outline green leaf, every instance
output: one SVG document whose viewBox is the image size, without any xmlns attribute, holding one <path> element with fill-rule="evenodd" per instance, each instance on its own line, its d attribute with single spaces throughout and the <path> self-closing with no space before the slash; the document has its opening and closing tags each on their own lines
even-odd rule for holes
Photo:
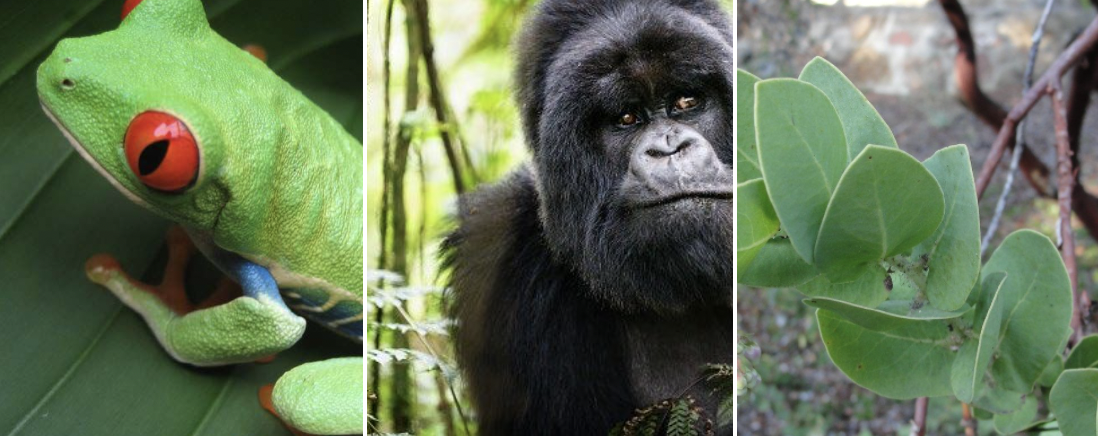
<svg viewBox="0 0 1098 436">
<path fill-rule="evenodd" d="M 886 271 L 880 266 L 867 269 L 863 275 L 853 282 L 833 284 L 825 276 L 821 275 L 796 288 L 797 290 L 810 297 L 821 297 L 834 299 L 865 307 L 876 307 L 888 298 L 889 292 L 885 284 Z"/>
<path fill-rule="evenodd" d="M 1069 326 L 1072 309 L 1072 294 L 1066 270 L 1055 247 L 1047 237 L 1031 230 L 1020 230 L 1008 236 L 989 259 L 982 272 L 982 280 L 986 281 L 990 275 L 1000 272 L 1008 274 L 997 297 L 1002 299 L 1004 317 L 1000 330 L 997 356 L 991 367 L 991 375 L 998 387 L 1015 392 L 1029 392 L 1051 359 L 1061 351 L 1071 333 Z"/>
<path fill-rule="evenodd" d="M 1010 414 L 1020 409 L 1024 404 L 1026 393 L 1016 392 L 993 385 L 988 387 L 972 404 L 996 414 Z"/>
<path fill-rule="evenodd" d="M 1039 386 L 1049 388 L 1053 386 L 1056 380 L 1065 368 L 1064 367 L 1064 359 L 1057 354 L 1049 363 L 1042 372 L 1038 380 Z"/>
<path fill-rule="evenodd" d="M 831 195 L 839 181 L 848 160 L 841 124 L 833 106 L 824 94 L 812 85 L 793 79 L 769 79 L 756 83 L 755 124 L 760 167 L 774 208 L 797 253 L 809 264 L 813 263 L 817 236 Z"/>
<path fill-rule="evenodd" d="M 978 328 L 976 340 L 970 339 L 964 342 L 953 363 L 951 373 L 951 383 L 955 397 L 965 403 L 972 403 L 980 392 L 985 380 L 985 375 L 995 348 L 998 343 L 999 328 L 1002 320 L 1002 304 L 998 292 L 1005 278 L 1005 273 L 990 274 L 983 283 L 981 297 L 975 309 L 975 319 L 974 326 Z"/>
<path fill-rule="evenodd" d="M 1098 427 L 1095 422 L 1098 418 L 1098 369 L 1073 369 L 1064 371 L 1052 389 L 1049 398 L 1049 408 L 1056 415 L 1060 430 L 1064 436 L 1095 436 L 1098 432 Z"/>
<path fill-rule="evenodd" d="M 856 156 L 868 145 L 872 144 L 897 148 L 897 143 L 889 127 L 867 99 L 841 71 L 828 61 L 820 57 L 816 57 L 805 66 L 798 79 L 813 84 L 825 94 L 834 106 L 843 125 L 849 156 Z"/>
<path fill-rule="evenodd" d="M 881 260 L 907 251 L 932 235 L 942 220 L 944 205 L 942 192 L 936 180 L 924 166 L 908 154 L 898 149 L 869 145 L 854 160 L 844 173 L 828 206 L 815 247 L 815 265 L 835 283 L 855 280 L 867 266 L 876 264 Z"/>
<path fill-rule="evenodd" d="M 108 291 L 88 281 L 82 268 L 86 259 L 99 251 L 113 254 L 129 272 L 155 282 L 164 263 L 163 237 L 168 223 L 126 199 L 77 154 L 40 109 L 35 90 L 35 70 L 60 38 L 95 34 L 117 28 L 122 1 L 49 1 L 0 3 L 0 21 L 0 176 L 0 296 L 0 330 L 13 333 L 0 337 L 0 348 L 9 358 L 0 359 L 0 385 L 5 393 L 0 401 L 0 434 L 45 436 L 64 435 L 291 435 L 280 422 L 259 406 L 256 391 L 299 363 L 331 357 L 361 354 L 361 347 L 310 324 L 304 340 L 268 364 L 246 364 L 214 369 L 200 369 L 176 363 L 159 346 L 140 317 L 122 306 Z M 323 7 L 296 1 L 223 0 L 206 2 L 212 26 L 235 43 L 257 43 L 266 47 L 276 71 L 362 138 L 362 2 L 333 2 Z M 205 261 L 190 267 L 188 290 L 203 293 L 211 290 L 219 274 Z"/>
<path fill-rule="evenodd" d="M 739 184 L 736 189 L 737 215 L 736 225 L 737 247 L 737 268 L 741 270 L 747 267 L 766 242 L 779 231 L 779 222 L 767 195 L 763 179 L 755 179 L 751 181 Z"/>
<path fill-rule="evenodd" d="M 980 228 L 977 197 L 967 148 L 963 145 L 954 145 L 940 150 L 924 162 L 925 166 L 936 179 L 943 192 L 945 205 L 944 218 L 932 236 L 913 248 L 912 258 L 927 256 L 929 269 L 927 273 L 927 297 L 931 304 L 944 310 L 952 310 L 962 306 L 979 277 L 980 261 Z"/>
<path fill-rule="evenodd" d="M 950 314 L 943 318 L 913 318 L 823 298 L 809 298 L 804 303 L 818 308 L 817 318 L 822 338 L 829 355 L 838 368 L 854 382 L 880 395 L 895 399 L 909 399 L 924 396 L 946 396 L 952 393 L 949 374 L 943 370 L 951 364 L 955 354 L 951 349 L 960 343 L 960 338 L 949 323 L 963 313 Z"/>
<path fill-rule="evenodd" d="M 736 162 L 737 182 L 743 182 L 762 177 L 758 162 L 758 154 L 756 144 L 754 108 L 755 96 L 755 84 L 761 79 L 739 68 L 736 75 Z"/>
<path fill-rule="evenodd" d="M 1083 338 L 1071 351 L 1064 363 L 1063 368 L 1068 369 L 1090 368 L 1098 366 L 1098 335 L 1090 335 Z"/>
<path fill-rule="evenodd" d="M 995 416 L 993 424 L 997 432 L 1004 435 L 1013 434 L 1023 431 L 1035 424 L 1038 408 L 1038 401 L 1032 396 L 1027 396 L 1021 408 L 1012 413 L 1006 414 L 999 414 Z"/>
<path fill-rule="evenodd" d="M 754 261 L 744 270 L 739 271 L 737 278 L 740 284 L 749 286 L 773 288 L 784 288 L 795 287 L 802 284 L 819 275 L 818 271 L 798 256 L 788 238 L 780 237 L 766 242 L 756 255 Z"/>
</svg>

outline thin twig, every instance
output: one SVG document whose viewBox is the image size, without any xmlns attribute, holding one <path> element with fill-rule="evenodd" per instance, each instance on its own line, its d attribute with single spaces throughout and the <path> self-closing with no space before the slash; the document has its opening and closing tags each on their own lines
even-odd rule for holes
<svg viewBox="0 0 1098 436">
<path fill-rule="evenodd" d="M 1018 152 L 1019 145 L 1023 150 L 1026 146 L 1025 139 L 1025 118 L 1019 124 L 1016 135 L 1015 142 L 1018 146 L 1014 147 L 1010 164 L 1003 190 L 998 199 L 995 210 L 986 232 L 981 242 L 980 254 L 982 259 L 992 237 L 995 235 L 1007 201 L 1013 185 L 1014 177 L 1017 171 L 1023 153 Z M 1031 39 L 1031 45 L 1027 62 L 1023 77 L 1023 96 L 1031 87 L 1034 67 L 1047 20 L 1056 0 L 1047 0 L 1044 9 Z"/>
<path fill-rule="evenodd" d="M 385 9 L 383 44 L 383 67 L 382 71 L 383 81 L 383 119 L 382 184 L 383 188 L 381 203 L 379 237 L 380 245 L 377 268 L 382 269 L 386 268 L 388 248 L 389 205 L 391 198 L 389 187 L 392 175 L 391 160 L 391 92 L 390 86 L 391 78 L 391 59 L 390 52 L 392 28 L 392 22 L 395 0 L 388 0 Z M 368 382 L 369 391 L 380 396 L 380 363 L 372 360 L 369 365 Z M 380 398 L 375 398 L 368 404 L 368 414 L 371 418 L 370 422 L 377 420 L 380 409 Z M 372 338 L 372 344 L 375 349 L 380 349 L 382 341 L 382 330 L 376 329 Z M 378 322 L 384 322 L 385 314 L 384 308 L 379 307 L 374 310 L 374 319 Z"/>
<path fill-rule="evenodd" d="M 915 402 L 915 411 L 911 433 L 912 436 L 926 436 L 926 421 L 928 405 L 928 397 L 918 397 Z"/>
<path fill-rule="evenodd" d="M 938 0 L 956 34 L 957 52 L 954 63 L 955 80 L 962 100 L 981 121 L 997 131 L 1002 127 L 1007 111 L 985 94 L 979 86 L 975 42 L 969 29 L 968 18 L 958 0 Z M 1020 166 L 1023 174 L 1042 197 L 1051 197 L 1050 170 L 1031 150 L 1023 145 Z M 1007 146 L 1013 150 L 1014 142 L 1010 142 Z"/>
<path fill-rule="evenodd" d="M 1077 64 L 1086 52 L 1098 42 L 1098 16 L 1087 27 L 1081 35 L 1058 57 L 1034 85 L 1012 109 L 1007 115 L 992 146 L 991 150 L 976 180 L 977 196 L 982 197 L 1008 144 L 1013 141 L 1017 124 L 1047 92 L 1054 80 L 1058 83 L 1060 78 L 1068 69 Z"/>
<path fill-rule="evenodd" d="M 978 421 L 972 416 L 972 408 L 966 403 L 962 403 L 962 427 L 964 428 L 965 436 L 978 436 Z"/>
<path fill-rule="evenodd" d="M 1071 226 L 1072 200 L 1071 192 L 1075 183 L 1075 173 L 1072 164 L 1072 154 L 1067 126 L 1066 106 L 1063 100 L 1063 95 L 1060 79 L 1051 82 L 1048 91 L 1052 96 L 1055 132 L 1057 148 L 1058 189 L 1059 216 L 1057 224 L 1057 229 L 1061 242 L 1060 246 L 1063 260 L 1069 276 L 1073 296 L 1072 303 L 1073 310 L 1071 324 L 1074 333 L 1071 343 L 1076 343 L 1082 336 L 1080 308 L 1074 297 L 1078 292 L 1078 285 L 1074 238 Z"/>
<path fill-rule="evenodd" d="M 430 90 L 429 101 L 440 129 L 440 135 L 447 160 L 450 166 L 455 192 L 462 195 L 466 190 L 466 183 L 465 172 L 471 165 L 463 159 L 467 156 L 459 150 L 460 145 L 457 141 L 452 124 L 457 121 L 448 119 L 450 112 L 446 103 L 438 71 L 434 57 L 434 48 L 431 35 L 428 6 L 426 0 L 408 0 L 407 2 L 411 7 L 409 12 L 414 15 L 419 24 L 418 29 L 422 49 L 421 54 L 427 75 L 428 86 Z"/>
</svg>

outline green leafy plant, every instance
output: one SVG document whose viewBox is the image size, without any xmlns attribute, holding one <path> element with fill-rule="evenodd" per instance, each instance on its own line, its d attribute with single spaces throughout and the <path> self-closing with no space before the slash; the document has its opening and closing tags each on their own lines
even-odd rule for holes
<svg viewBox="0 0 1098 436">
<path fill-rule="evenodd" d="M 1051 420 L 1038 420 L 1038 397 L 1047 398 L 1050 414 L 1065 435 L 1095 435 L 1098 389 L 1098 337 L 1088 337 L 1077 345 L 1066 361 L 1059 357 L 1071 334 L 1072 293 L 1068 273 L 1051 239 L 1026 229 L 1010 234 L 981 267 L 977 196 L 966 146 L 947 146 L 922 163 L 899 148 L 891 130 L 869 102 L 835 66 L 818 57 L 806 66 L 798 79 L 760 79 L 742 70 L 737 73 L 738 266 L 740 284 L 761 287 L 795 288 L 807 296 L 804 303 L 815 308 L 822 339 L 834 364 L 853 381 L 881 396 L 896 399 L 953 396 L 994 420 L 996 430 L 1005 434 L 1051 424 Z"/>
</svg>

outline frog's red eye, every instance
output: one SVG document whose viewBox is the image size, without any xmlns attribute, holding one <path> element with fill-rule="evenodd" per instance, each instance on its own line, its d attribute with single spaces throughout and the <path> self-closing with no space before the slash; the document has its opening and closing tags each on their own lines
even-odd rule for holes
<svg viewBox="0 0 1098 436">
<path fill-rule="evenodd" d="M 153 189 L 169 192 L 177 192 L 192 185 L 197 177 L 199 169 L 199 152 L 197 144 L 192 134 L 182 121 L 172 115 L 155 111 L 146 111 L 136 116 L 131 122 L 127 130 L 124 141 L 124 148 L 129 167 L 142 183 Z"/>
<path fill-rule="evenodd" d="M 122 8 L 121 18 L 124 20 L 128 15 L 138 4 L 142 2 L 142 0 L 126 0 Z"/>
</svg>

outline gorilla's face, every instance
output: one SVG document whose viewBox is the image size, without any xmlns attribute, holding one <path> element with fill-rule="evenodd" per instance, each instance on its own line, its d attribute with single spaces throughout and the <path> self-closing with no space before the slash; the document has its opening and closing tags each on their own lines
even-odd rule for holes
<svg viewBox="0 0 1098 436">
<path fill-rule="evenodd" d="M 536 176 L 542 201 L 541 213 L 551 247 L 589 282 L 596 296 L 626 311 L 646 308 L 664 312 L 680 311 L 694 303 L 728 298 L 733 285 L 733 151 L 733 74 L 731 45 L 710 23 L 680 9 L 628 5 L 612 19 L 596 20 L 563 41 L 544 72 L 544 90 L 534 143 Z"/>
</svg>

